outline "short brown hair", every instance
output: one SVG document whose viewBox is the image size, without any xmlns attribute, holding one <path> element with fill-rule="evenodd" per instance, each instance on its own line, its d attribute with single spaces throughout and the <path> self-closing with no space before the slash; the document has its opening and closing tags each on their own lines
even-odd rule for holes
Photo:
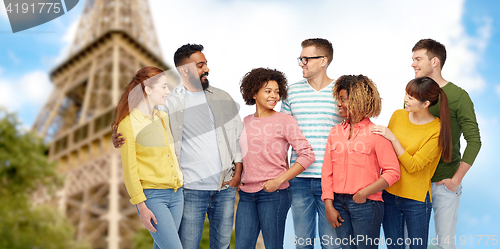
<svg viewBox="0 0 500 249">
<path fill-rule="evenodd" d="M 440 61 L 440 65 L 442 70 L 446 60 L 446 50 L 444 45 L 432 39 L 421 39 L 416 43 L 412 49 L 412 52 L 414 52 L 421 49 L 426 49 L 426 55 L 431 59 L 435 57 L 437 57 Z"/>
<path fill-rule="evenodd" d="M 287 80 L 284 74 L 276 69 L 262 68 L 257 68 L 252 70 L 245 75 L 241 81 L 240 87 L 240 91 L 244 100 L 247 105 L 253 105 L 257 102 L 253 98 L 266 83 L 273 80 L 277 82 L 279 89 L 280 100 L 286 99 L 287 95 Z"/>
<path fill-rule="evenodd" d="M 357 123 L 361 121 L 366 117 L 377 117 L 381 111 L 381 99 L 376 86 L 371 79 L 363 75 L 344 75 L 336 80 L 333 90 L 333 96 L 336 100 L 340 99 L 339 95 L 341 90 L 345 90 L 347 91 L 349 103 L 348 110 L 349 115 L 352 122 Z"/>
<path fill-rule="evenodd" d="M 328 61 L 328 65 L 330 64 L 333 59 L 333 51 L 334 53 L 333 47 L 330 41 L 327 40 L 322 38 L 310 38 L 312 39 L 307 39 L 302 42 L 301 44 L 302 48 L 307 48 L 305 47 L 313 46 L 327 57 Z"/>
</svg>

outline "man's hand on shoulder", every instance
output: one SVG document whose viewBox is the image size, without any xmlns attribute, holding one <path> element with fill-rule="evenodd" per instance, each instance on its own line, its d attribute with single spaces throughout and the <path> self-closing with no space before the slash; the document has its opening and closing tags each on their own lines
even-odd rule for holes
<svg viewBox="0 0 500 249">
<path fill-rule="evenodd" d="M 125 138 L 120 136 L 124 135 L 121 133 L 117 133 L 117 126 L 114 126 L 113 129 L 112 142 L 114 147 L 116 148 L 120 148 L 125 142 Z"/>
</svg>

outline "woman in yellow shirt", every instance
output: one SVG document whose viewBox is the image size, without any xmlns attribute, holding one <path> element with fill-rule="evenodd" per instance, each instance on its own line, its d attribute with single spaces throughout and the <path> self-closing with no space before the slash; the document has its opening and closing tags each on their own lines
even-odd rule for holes
<svg viewBox="0 0 500 249">
<path fill-rule="evenodd" d="M 445 93 L 434 80 L 428 77 L 422 77 L 411 80 L 406 86 L 405 109 L 395 111 L 390 120 L 388 127 L 374 126 L 371 132 L 384 136 L 391 142 L 400 162 L 401 172 L 400 180 L 384 190 L 382 195 L 385 206 L 383 225 L 387 248 L 392 249 L 398 248 L 403 249 L 408 244 L 411 249 L 418 248 L 427 248 L 429 224 L 432 209 L 430 196 L 432 188 L 431 179 L 443 152 L 444 160 L 451 161 L 451 130 L 447 98 Z M 429 108 L 438 103 L 439 97 L 441 101 L 439 107 L 441 120 L 430 113 Z M 405 224 L 408 232 L 407 239 L 404 234 Z"/>
<path fill-rule="evenodd" d="M 139 70 L 131 81 L 125 88 L 116 110 L 115 117 L 112 127 L 118 126 L 118 132 L 123 134 L 127 138 L 124 145 L 120 149 L 122 161 L 124 180 L 127 190 L 131 198 L 130 203 L 135 204 L 142 222 L 149 231 L 154 239 L 154 248 L 169 248 L 182 249 L 181 243 L 178 236 L 178 232 L 183 210 L 183 194 L 182 190 L 183 176 L 174 153 L 174 146 L 169 124 L 169 117 L 167 113 L 154 109 L 154 105 L 164 105 L 168 94 L 167 79 L 163 71 L 154 67 L 146 67 Z"/>
</svg>

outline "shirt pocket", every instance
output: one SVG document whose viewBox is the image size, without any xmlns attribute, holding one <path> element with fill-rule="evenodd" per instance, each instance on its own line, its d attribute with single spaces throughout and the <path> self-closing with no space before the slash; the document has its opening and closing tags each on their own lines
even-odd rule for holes
<svg viewBox="0 0 500 249">
<path fill-rule="evenodd" d="M 350 164 L 354 166 L 363 167 L 368 167 L 370 163 L 370 158 L 371 148 L 368 147 L 363 144 L 364 145 L 353 146 L 351 151 L 350 153 L 350 157 L 349 159 L 351 163 Z"/>
<path fill-rule="evenodd" d="M 161 178 L 167 175 L 168 168 L 163 163 L 164 159 L 164 155 L 167 151 L 163 148 L 159 148 L 149 147 L 138 145 L 137 148 L 137 158 L 139 165 L 138 171 L 141 178 L 146 177 L 150 177 Z"/>
<path fill-rule="evenodd" d="M 333 168 L 334 174 L 335 176 L 335 172 L 339 170 L 338 167 L 342 163 L 344 155 L 344 144 L 339 143 L 335 143 L 330 147 L 330 151 L 329 151 Z"/>
</svg>

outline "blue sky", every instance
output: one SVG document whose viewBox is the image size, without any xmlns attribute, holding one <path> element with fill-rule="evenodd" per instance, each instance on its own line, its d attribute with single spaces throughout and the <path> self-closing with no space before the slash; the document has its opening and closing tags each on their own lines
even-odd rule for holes
<svg viewBox="0 0 500 249">
<path fill-rule="evenodd" d="M 242 107 L 240 114 L 246 116 L 254 111 L 253 107 L 244 106 L 238 87 L 239 81 L 245 73 L 256 67 L 271 67 L 283 71 L 291 82 L 299 80 L 302 75 L 295 58 L 300 54 L 300 42 L 306 38 L 323 37 L 332 41 L 335 51 L 334 58 L 328 72 L 333 79 L 345 74 L 364 74 L 372 78 L 377 85 L 384 100 L 382 114 L 375 122 L 381 124 L 387 124 L 392 112 L 401 106 L 405 85 L 413 76 L 411 65 L 411 48 L 420 38 L 434 38 L 447 46 L 448 56 L 443 72 L 444 78 L 466 89 L 474 102 L 482 137 L 483 146 L 470 172 L 466 175 L 459 215 L 457 237 L 465 236 L 466 244 L 457 248 L 496 248 L 491 241 L 486 245 L 485 237 L 478 245 L 479 235 L 495 235 L 500 240 L 500 199 L 495 190 L 500 189 L 500 169 L 495 161 L 500 136 L 496 129 L 499 124 L 500 82 L 496 74 L 500 65 L 500 1 L 446 1 L 395 1 L 391 0 L 369 1 L 258 1 L 177 1 L 151 0 L 150 4 L 156 31 L 165 61 L 171 66 L 173 52 L 180 46 L 187 43 L 203 43 L 211 71 L 209 77 L 213 85 L 227 90 Z M 74 9 L 57 19 L 29 30 L 12 34 L 2 2 L 0 9 L 0 105 L 18 113 L 25 126 L 30 127 L 50 94 L 53 87 L 47 75 L 67 56 L 83 6 L 83 0 Z M 292 227 L 288 221 L 285 245 L 290 248 Z"/>
</svg>

